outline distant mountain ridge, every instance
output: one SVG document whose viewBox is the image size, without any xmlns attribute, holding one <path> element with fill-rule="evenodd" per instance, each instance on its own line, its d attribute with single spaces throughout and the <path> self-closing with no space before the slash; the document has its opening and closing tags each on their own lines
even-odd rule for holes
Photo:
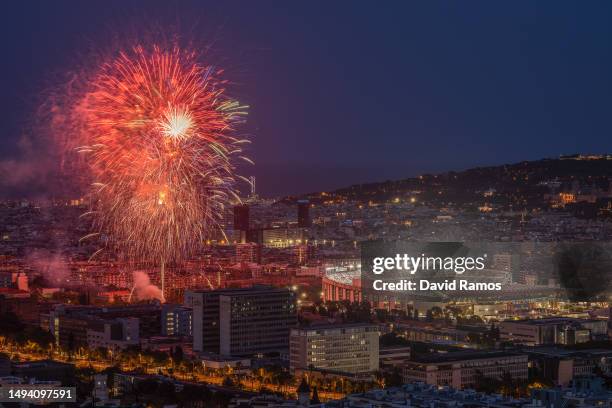
<svg viewBox="0 0 612 408">
<path fill-rule="evenodd" d="M 488 201 L 499 204 L 523 203 L 528 207 L 532 206 L 534 201 L 541 201 L 544 195 L 566 192 L 603 195 L 610 190 L 610 181 L 612 177 L 612 155 L 570 155 L 557 158 L 536 160 L 496 166 L 477 167 L 461 171 L 450 171 L 437 174 L 424 174 L 420 176 L 397 180 L 352 185 L 329 192 L 319 192 L 284 198 L 288 201 L 307 199 L 314 203 L 332 201 L 386 202 L 395 199 L 409 199 L 427 202 L 434 200 L 438 203 L 467 203 Z"/>
</svg>

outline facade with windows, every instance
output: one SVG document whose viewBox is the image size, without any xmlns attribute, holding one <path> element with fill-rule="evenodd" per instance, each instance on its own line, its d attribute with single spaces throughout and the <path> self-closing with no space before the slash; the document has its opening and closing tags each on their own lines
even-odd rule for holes
<svg viewBox="0 0 612 408">
<path fill-rule="evenodd" d="M 290 366 L 292 373 L 302 370 L 315 369 L 322 371 L 329 371 L 343 373 L 360 373 L 373 372 L 379 368 L 379 330 L 377 326 L 366 324 L 351 324 L 347 325 L 334 325 L 318 326 L 291 330 L 290 347 Z"/>
<path fill-rule="evenodd" d="M 560 317 L 554 317 L 550 318 L 515 320 L 502 321 L 499 326 L 501 340 L 532 346 L 559 344 L 570 345 L 576 344 L 607 337 L 607 321 L 603 320 L 583 319 Z"/>
<path fill-rule="evenodd" d="M 288 352 L 289 346 L 289 333 L 297 324 L 297 313 L 295 293 L 291 290 L 266 286 L 255 286 L 250 288 L 228 289 L 193 292 L 193 351 L 215 353 L 227 356 L 245 356 L 259 354 Z"/>
<path fill-rule="evenodd" d="M 494 378 L 499 379 L 509 374 L 514 380 L 528 379 L 528 356 L 524 354 L 501 352 L 469 352 L 452 352 L 447 354 L 429 355 L 413 359 L 404 363 L 403 372 L 403 382 L 423 382 L 427 384 L 438 386 L 450 386 L 457 389 L 469 388 L 474 387 L 480 378 Z"/>
</svg>

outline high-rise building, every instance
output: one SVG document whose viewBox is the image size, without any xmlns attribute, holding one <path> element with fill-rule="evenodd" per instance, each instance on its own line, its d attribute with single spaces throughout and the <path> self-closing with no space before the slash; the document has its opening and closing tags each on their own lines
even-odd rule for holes
<svg viewBox="0 0 612 408">
<path fill-rule="evenodd" d="M 291 290 L 264 286 L 255 286 L 250 288 L 226 289 L 210 291 L 201 291 L 193 292 L 193 350 L 197 352 L 211 352 L 223 355 L 242 356 L 264 353 L 288 351 L 289 345 L 289 332 L 297 323 L 297 315 L 295 294 Z"/>
<path fill-rule="evenodd" d="M 250 191 L 250 198 L 255 199 L 257 198 L 256 187 L 256 180 L 255 176 L 251 176 L 249 177 Z"/>
<path fill-rule="evenodd" d="M 361 374 L 373 372 L 379 368 L 379 328 L 369 324 L 347 324 L 345 325 L 327 325 L 292 329 L 290 340 L 290 368 L 292 373 L 299 373 L 313 368 L 318 370 L 343 373 Z"/>
<path fill-rule="evenodd" d="M 298 228 L 309 228 L 311 225 L 310 215 L 309 213 L 310 205 L 309 201 L 305 200 L 299 200 L 297 204 L 298 206 L 297 211 L 298 209 Z"/>
<path fill-rule="evenodd" d="M 247 204 L 238 205 L 233 207 L 234 217 L 233 226 L 234 234 L 234 238 L 237 242 L 242 243 L 247 242 L 247 235 L 250 228 L 250 209 Z"/>
<path fill-rule="evenodd" d="M 234 206 L 234 230 L 247 231 L 249 228 L 249 223 L 250 209 L 248 205 L 244 204 Z"/>
<path fill-rule="evenodd" d="M 219 299 L 221 290 L 213 291 L 189 291 L 191 302 L 193 309 L 192 331 L 193 337 L 193 350 L 197 352 L 206 352 L 219 353 Z"/>
<path fill-rule="evenodd" d="M 254 229 L 249 229 L 246 234 L 246 242 L 259 244 L 263 244 L 264 235 L 263 231 L 265 231 L 261 228 L 252 228 Z"/>
</svg>

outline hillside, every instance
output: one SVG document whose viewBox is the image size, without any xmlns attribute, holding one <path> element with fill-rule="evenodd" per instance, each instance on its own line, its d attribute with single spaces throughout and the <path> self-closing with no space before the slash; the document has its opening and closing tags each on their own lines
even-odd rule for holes
<svg viewBox="0 0 612 408">
<path fill-rule="evenodd" d="M 461 171 L 453 171 L 437 174 L 425 174 L 417 177 L 400 180 L 355 185 L 329 192 L 317 192 L 298 197 L 287 198 L 288 200 L 309 199 L 312 203 L 351 201 L 380 203 L 391 201 L 395 199 L 412 198 L 422 203 L 442 205 L 457 205 L 486 202 L 503 207 L 511 206 L 528 208 L 539 207 L 553 195 L 563 193 L 601 198 L 609 196 L 612 173 L 612 158 L 608 156 L 577 156 L 562 157 L 557 159 L 545 159 L 498 166 L 479 167 Z"/>
</svg>

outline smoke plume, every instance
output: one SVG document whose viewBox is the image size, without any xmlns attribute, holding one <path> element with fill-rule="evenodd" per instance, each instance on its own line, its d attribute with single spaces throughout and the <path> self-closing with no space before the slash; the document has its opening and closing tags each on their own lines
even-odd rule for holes
<svg viewBox="0 0 612 408">
<path fill-rule="evenodd" d="M 156 286 L 151 283 L 148 274 L 142 271 L 134 271 L 133 273 L 134 291 L 139 301 L 140 300 L 156 299 L 161 301 L 162 297 L 161 290 Z"/>
</svg>

